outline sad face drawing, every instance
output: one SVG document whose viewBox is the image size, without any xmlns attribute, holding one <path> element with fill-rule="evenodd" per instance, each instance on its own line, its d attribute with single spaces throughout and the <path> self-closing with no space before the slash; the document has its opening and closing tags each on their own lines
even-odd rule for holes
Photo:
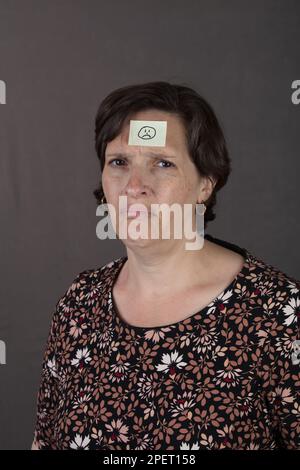
<svg viewBox="0 0 300 470">
<path fill-rule="evenodd" d="M 138 135 L 138 137 L 144 140 L 147 140 L 152 139 L 155 137 L 156 133 L 156 131 L 154 127 L 148 126 L 144 126 L 139 130 Z"/>
</svg>

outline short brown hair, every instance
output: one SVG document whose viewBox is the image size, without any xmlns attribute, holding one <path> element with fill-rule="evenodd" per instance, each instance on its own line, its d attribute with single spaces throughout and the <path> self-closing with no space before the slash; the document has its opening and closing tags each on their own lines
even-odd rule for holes
<svg viewBox="0 0 300 470">
<path fill-rule="evenodd" d="M 214 111 L 209 103 L 194 90 L 186 86 L 159 81 L 141 84 L 131 85 L 119 88 L 110 93 L 101 103 L 96 114 L 95 125 L 95 148 L 99 159 L 102 173 L 105 162 L 105 152 L 107 143 L 114 139 L 121 131 L 124 122 L 130 113 L 153 108 L 178 115 L 181 119 L 185 128 L 188 152 L 192 160 L 199 171 L 200 176 L 211 177 L 216 183 L 211 195 L 205 202 L 207 208 L 204 217 L 204 229 L 208 222 L 214 220 L 216 216 L 213 210 L 216 203 L 216 194 L 226 183 L 231 170 L 231 164 L 223 132 Z M 99 205 L 104 194 L 101 181 L 99 187 L 92 191 Z"/>
</svg>

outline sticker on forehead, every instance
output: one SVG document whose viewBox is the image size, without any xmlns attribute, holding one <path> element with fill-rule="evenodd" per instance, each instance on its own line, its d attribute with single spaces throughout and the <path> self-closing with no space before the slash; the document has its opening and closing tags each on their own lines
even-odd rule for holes
<svg viewBox="0 0 300 470">
<path fill-rule="evenodd" d="M 166 142 L 167 121 L 150 121 L 134 120 L 130 120 L 130 127 L 129 134 L 128 145 L 158 146 L 165 146 Z"/>
</svg>

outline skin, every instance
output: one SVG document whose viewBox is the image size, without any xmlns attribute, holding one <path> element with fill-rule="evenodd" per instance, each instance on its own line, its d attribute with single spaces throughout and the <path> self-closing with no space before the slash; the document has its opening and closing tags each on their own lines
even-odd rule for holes
<svg viewBox="0 0 300 470">
<path fill-rule="evenodd" d="M 201 177 L 187 150 L 184 126 L 177 115 L 154 109 L 149 109 L 132 114 L 126 121 L 120 134 L 106 146 L 105 163 L 102 175 L 102 185 L 107 202 L 112 204 L 118 211 L 118 197 L 125 194 L 128 198 L 128 206 L 133 203 L 142 203 L 149 207 L 153 203 L 166 203 L 170 205 L 176 202 L 181 204 L 188 203 L 194 204 L 204 202 L 209 198 L 215 183 L 212 179 Z M 172 296 L 187 293 L 189 289 L 201 285 L 205 285 L 222 253 L 227 249 L 218 247 L 213 243 L 205 240 L 201 250 L 185 250 L 186 239 L 141 239 L 135 240 L 128 238 L 122 240 L 126 247 L 128 259 L 121 271 L 118 278 L 118 288 L 126 289 L 128 295 L 139 293 L 139 298 L 144 302 L 151 301 L 155 295 L 156 300 L 166 300 Z M 165 147 L 159 147 L 128 145 L 129 127 L 129 119 L 144 120 L 167 120 L 167 134 Z M 165 156 L 164 160 L 171 162 L 174 166 L 162 162 L 161 158 L 155 159 L 145 155 L 150 151 L 156 151 L 161 153 Z M 116 154 L 130 153 L 130 157 L 120 159 Z M 178 276 L 178 266 L 180 266 L 180 276 Z"/>
</svg>

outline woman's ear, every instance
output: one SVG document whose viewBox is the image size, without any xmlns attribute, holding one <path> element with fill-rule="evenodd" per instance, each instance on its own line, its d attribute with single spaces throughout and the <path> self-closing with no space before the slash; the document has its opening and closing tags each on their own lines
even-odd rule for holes
<svg viewBox="0 0 300 470">
<path fill-rule="evenodd" d="M 217 181 L 211 177 L 202 177 L 201 180 L 197 202 L 198 203 L 205 203 L 206 200 L 208 200 L 213 192 L 215 186 Z"/>
</svg>

